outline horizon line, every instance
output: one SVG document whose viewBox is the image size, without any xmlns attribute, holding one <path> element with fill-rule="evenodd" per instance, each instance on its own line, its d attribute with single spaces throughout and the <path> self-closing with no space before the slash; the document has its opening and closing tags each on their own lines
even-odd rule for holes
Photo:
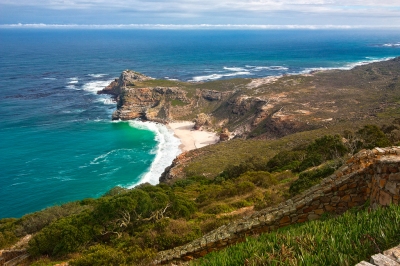
<svg viewBox="0 0 400 266">
<path fill-rule="evenodd" d="M 400 29 L 400 25 L 300 25 L 296 24 L 284 25 L 260 24 L 56 24 L 34 23 L 29 23 L 25 24 L 19 23 L 14 24 L 0 24 L 0 28 L 24 28 L 47 29 L 120 29 L 191 29 L 286 29 L 290 30 L 297 29 L 308 29 L 312 30 L 325 29 L 380 29 L 384 28 L 389 29 Z"/>
</svg>

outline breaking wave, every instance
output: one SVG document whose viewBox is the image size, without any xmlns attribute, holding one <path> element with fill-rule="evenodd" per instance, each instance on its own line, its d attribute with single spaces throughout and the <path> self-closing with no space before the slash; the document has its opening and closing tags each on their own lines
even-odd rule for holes
<svg viewBox="0 0 400 266">
<path fill-rule="evenodd" d="M 156 155 L 150 167 L 148 172 L 144 173 L 141 177 L 139 183 L 132 184 L 130 187 L 131 188 L 139 184 L 147 182 L 154 185 L 159 183 L 159 178 L 164 171 L 166 167 L 168 167 L 180 152 L 179 146 L 181 143 L 179 139 L 175 137 L 172 131 L 168 129 L 165 125 L 157 123 L 151 122 L 142 122 L 138 120 L 129 121 L 130 126 L 139 129 L 143 129 L 152 131 L 156 133 L 155 139 L 158 144 L 152 152 L 156 154 Z"/>
</svg>

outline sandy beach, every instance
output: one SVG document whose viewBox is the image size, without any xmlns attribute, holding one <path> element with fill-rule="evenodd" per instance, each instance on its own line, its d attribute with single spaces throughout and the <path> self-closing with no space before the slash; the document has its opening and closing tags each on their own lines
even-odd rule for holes
<svg viewBox="0 0 400 266">
<path fill-rule="evenodd" d="M 189 121 L 183 121 L 179 122 L 168 123 L 168 127 L 173 130 L 174 134 L 180 139 L 181 143 L 180 148 L 182 152 L 191 150 L 203 147 L 212 144 L 216 143 L 219 139 L 219 138 L 215 133 L 206 131 L 198 130 L 193 130 L 194 123 Z"/>
</svg>

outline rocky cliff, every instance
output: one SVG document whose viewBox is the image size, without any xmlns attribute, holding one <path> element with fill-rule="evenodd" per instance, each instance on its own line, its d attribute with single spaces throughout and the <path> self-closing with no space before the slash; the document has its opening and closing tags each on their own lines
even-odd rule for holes
<svg viewBox="0 0 400 266">
<path fill-rule="evenodd" d="M 207 127 L 217 130 L 228 129 L 232 137 L 275 139 L 298 132 L 326 127 L 344 122 L 351 122 L 365 120 L 373 120 L 381 116 L 392 115 L 398 106 L 396 99 L 400 96 L 398 92 L 400 87 L 400 58 L 358 67 L 351 70 L 342 71 L 337 70 L 318 72 L 311 74 L 286 76 L 273 78 L 251 79 L 239 79 L 197 83 L 163 80 L 156 80 L 136 72 L 128 70 L 124 71 L 121 76 L 100 92 L 110 94 L 116 98 L 118 103 L 116 111 L 112 118 L 125 120 L 137 118 L 161 122 L 166 122 L 176 120 L 194 120 L 198 115 L 204 113 L 207 117 Z"/>
</svg>

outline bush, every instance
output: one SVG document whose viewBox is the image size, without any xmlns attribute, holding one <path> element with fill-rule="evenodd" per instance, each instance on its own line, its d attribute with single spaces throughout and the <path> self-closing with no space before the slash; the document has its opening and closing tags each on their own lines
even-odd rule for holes
<svg viewBox="0 0 400 266">
<path fill-rule="evenodd" d="M 80 266 L 91 266 L 114 265 L 116 266 L 121 265 L 126 265 L 126 259 L 123 253 L 114 249 L 114 248 L 99 244 L 101 245 L 96 245 L 89 248 L 84 254 L 84 255 L 77 259 L 70 262 L 71 265 Z"/>
<path fill-rule="evenodd" d="M 289 191 L 292 195 L 298 194 L 313 186 L 317 184 L 324 178 L 334 173 L 338 166 L 338 163 L 334 161 L 330 162 L 325 164 L 325 165 L 315 168 L 311 170 L 305 171 L 299 174 L 299 178 L 291 184 Z"/>
<path fill-rule="evenodd" d="M 356 132 L 356 134 L 359 138 L 360 139 L 360 143 L 359 145 L 363 148 L 367 149 L 371 149 L 377 147 L 384 147 L 391 146 L 391 142 L 390 141 L 383 131 L 379 129 L 376 125 L 366 125 L 361 129 Z"/>
<path fill-rule="evenodd" d="M 275 176 L 271 175 L 269 172 L 261 171 L 250 171 L 241 175 L 238 179 L 238 180 L 242 181 L 248 181 L 255 185 L 255 186 L 264 188 L 268 188 L 273 185 L 276 185 L 278 182 Z"/>
<path fill-rule="evenodd" d="M 210 214 L 214 214 L 227 213 L 233 211 L 233 208 L 228 205 L 224 203 L 217 203 L 213 205 L 207 208 L 206 208 L 204 212 Z"/>
<path fill-rule="evenodd" d="M 29 242 L 29 248 L 28 250 L 30 254 L 36 256 L 40 255 L 61 256 L 69 253 L 78 251 L 83 245 L 91 241 L 93 237 L 96 233 L 90 225 L 89 221 L 83 217 L 70 217 L 61 219 L 46 227 L 32 238 Z"/>
<path fill-rule="evenodd" d="M 267 170 L 271 172 L 279 172 L 287 170 L 292 170 L 296 171 L 298 168 L 302 160 L 304 159 L 305 155 L 305 151 L 281 151 L 268 161 L 267 166 Z"/>
<path fill-rule="evenodd" d="M 242 174 L 249 171 L 262 171 L 267 169 L 267 165 L 266 167 L 267 162 L 264 158 L 256 156 L 255 156 L 248 159 L 247 160 L 236 165 L 228 165 L 224 171 L 220 174 L 220 176 L 225 178 L 226 179 L 230 179 L 239 177 Z"/>
</svg>

